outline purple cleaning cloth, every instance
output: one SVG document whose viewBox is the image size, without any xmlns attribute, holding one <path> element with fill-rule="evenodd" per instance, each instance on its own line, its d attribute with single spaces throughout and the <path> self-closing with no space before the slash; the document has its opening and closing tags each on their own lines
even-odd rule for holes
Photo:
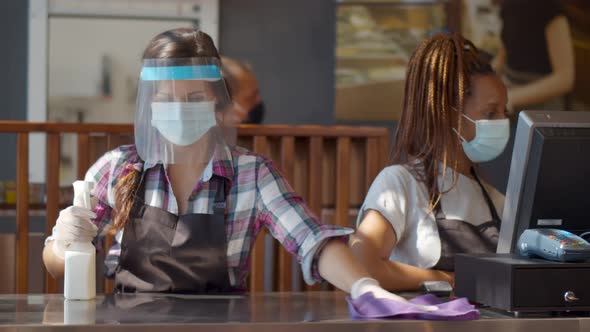
<svg viewBox="0 0 590 332">
<path fill-rule="evenodd" d="M 392 300 L 375 298 L 372 293 L 367 293 L 354 300 L 349 297 L 346 298 L 351 316 L 353 320 L 368 319 L 382 319 L 386 318 L 403 319 L 438 320 L 474 320 L 479 318 L 479 311 L 464 298 L 457 299 L 447 302 L 442 302 L 435 296 L 431 294 L 422 295 L 409 300 L 410 304 Z M 433 311 L 425 311 L 411 304 L 437 306 L 439 310 Z"/>
</svg>

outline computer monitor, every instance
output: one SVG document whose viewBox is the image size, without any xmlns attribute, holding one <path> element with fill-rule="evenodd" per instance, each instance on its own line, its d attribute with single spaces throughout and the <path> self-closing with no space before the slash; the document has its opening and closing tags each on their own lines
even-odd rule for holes
<svg viewBox="0 0 590 332">
<path fill-rule="evenodd" d="M 525 111 L 520 113 L 518 121 L 505 201 L 497 253 L 514 253 L 517 240 L 524 230 L 531 228 L 554 228 L 566 230 L 578 234 L 590 230 L 590 112 Z"/>
</svg>

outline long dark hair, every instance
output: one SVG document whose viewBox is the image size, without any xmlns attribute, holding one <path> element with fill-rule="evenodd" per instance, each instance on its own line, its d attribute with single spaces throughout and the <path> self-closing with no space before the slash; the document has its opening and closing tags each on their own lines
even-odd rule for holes
<svg viewBox="0 0 590 332">
<path fill-rule="evenodd" d="M 195 29 L 187 28 L 181 28 L 167 31 L 156 36 L 150 41 L 143 54 L 143 59 L 176 59 L 202 57 L 213 58 L 219 59 L 219 55 L 213 41 L 210 36 L 203 32 Z M 141 180 L 141 170 L 129 166 L 124 172 L 128 172 L 118 182 L 115 188 L 115 204 L 112 217 L 113 221 L 111 229 L 113 233 L 124 228 L 125 224 L 129 220 L 132 210 L 134 201 L 134 197 Z"/>
<path fill-rule="evenodd" d="M 407 68 L 404 96 L 401 117 L 394 137 L 391 164 L 401 164 L 407 167 L 416 178 L 425 185 L 428 191 L 431 209 L 435 208 L 443 192 L 438 187 L 438 178 L 441 164 L 443 168 L 443 177 L 450 162 L 452 166 L 456 170 L 460 148 L 460 141 L 452 129 L 456 127 L 460 133 L 462 122 L 455 109 L 462 113 L 465 97 L 470 94 L 470 82 L 473 75 L 495 74 L 488 62 L 483 61 L 479 52 L 473 43 L 458 34 L 439 33 L 425 40 L 418 46 L 412 55 Z M 456 182 L 457 174 L 453 171 L 453 187 Z"/>
</svg>

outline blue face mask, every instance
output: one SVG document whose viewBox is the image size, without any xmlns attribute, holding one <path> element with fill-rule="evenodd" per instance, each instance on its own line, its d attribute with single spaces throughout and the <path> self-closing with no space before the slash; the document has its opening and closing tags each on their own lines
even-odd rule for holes
<svg viewBox="0 0 590 332">
<path fill-rule="evenodd" d="M 475 124 L 476 134 L 473 140 L 467 142 L 453 127 L 453 129 L 457 134 L 463 140 L 462 144 L 463 150 L 467 157 L 474 163 L 478 163 L 490 161 L 496 158 L 502 153 L 506 146 L 510 136 L 510 128 L 509 119 L 493 120 L 477 120 L 475 121 L 463 114 L 462 115 L 468 120 Z"/>
</svg>

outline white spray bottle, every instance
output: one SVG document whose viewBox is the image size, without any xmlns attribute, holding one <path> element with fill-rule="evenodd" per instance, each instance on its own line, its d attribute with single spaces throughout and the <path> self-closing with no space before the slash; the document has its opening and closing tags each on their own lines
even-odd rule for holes
<svg viewBox="0 0 590 332">
<path fill-rule="evenodd" d="M 96 250 L 91 242 L 75 242 L 68 245 L 65 251 L 64 286 L 64 296 L 66 300 L 90 300 L 96 298 Z M 77 181 L 73 183 L 74 191 L 74 205 L 86 208 L 91 209 L 91 203 L 90 194 L 93 187 L 93 182 Z"/>
</svg>

